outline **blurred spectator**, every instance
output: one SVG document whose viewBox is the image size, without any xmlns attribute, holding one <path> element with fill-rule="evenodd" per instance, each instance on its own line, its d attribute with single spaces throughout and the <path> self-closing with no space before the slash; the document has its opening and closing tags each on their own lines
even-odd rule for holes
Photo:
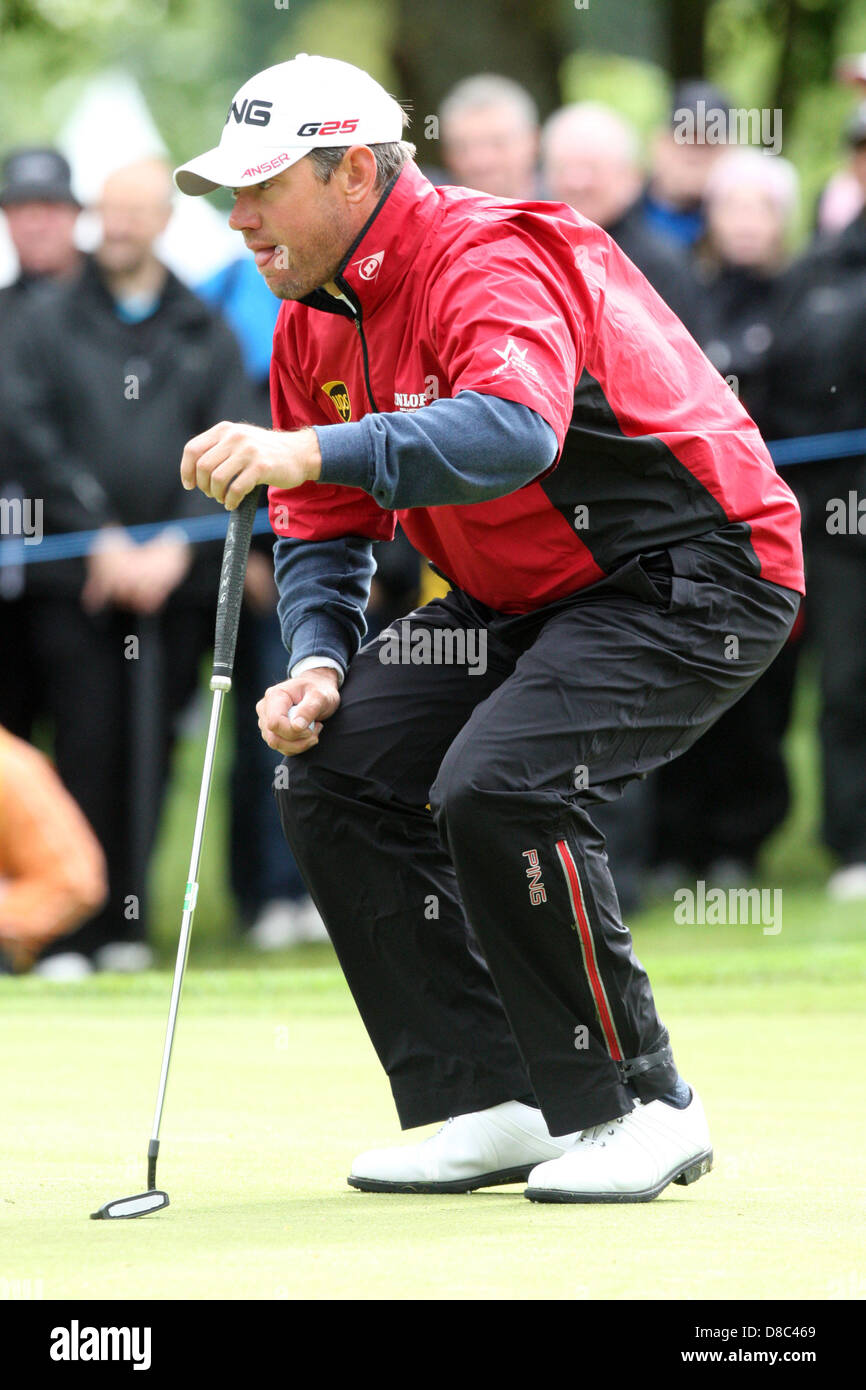
<svg viewBox="0 0 866 1390">
<path fill-rule="evenodd" d="M 19 276 L 14 285 L 3 292 L 7 296 L 21 293 L 30 280 L 44 276 L 60 276 L 72 274 L 79 266 L 79 254 L 74 243 L 74 230 L 81 207 L 71 191 L 70 166 L 60 153 L 50 148 L 37 147 L 16 150 L 7 156 L 3 164 L 0 202 L 19 263 Z M 6 298 L 7 307 L 15 300 Z"/>
<path fill-rule="evenodd" d="M 67 932 L 103 905 L 107 890 L 104 856 L 84 816 L 42 753 L 0 727 L 0 971 L 25 970 L 47 942 Z"/>
<path fill-rule="evenodd" d="M 616 111 L 599 103 L 585 102 L 564 107 L 549 118 L 542 131 L 542 173 L 549 196 L 570 206 L 605 229 L 681 319 L 692 329 L 696 309 L 694 279 L 670 244 L 648 230 L 641 206 L 643 175 L 640 162 L 638 137 L 634 128 Z"/>
<path fill-rule="evenodd" d="M 848 226 L 863 208 L 866 201 L 866 102 L 861 102 L 850 118 L 845 133 L 845 139 L 849 152 L 846 166 L 831 177 L 819 198 L 816 217 L 817 231 L 822 234 L 833 234 Z"/>
<path fill-rule="evenodd" d="M 790 718 L 799 643 L 799 622 L 795 634 L 763 676 L 691 749 L 651 778 L 656 798 L 656 856 L 665 879 L 678 882 L 696 875 L 717 886 L 744 885 L 752 880 L 759 848 L 784 818 L 789 804 L 789 785 L 782 743 Z M 745 148 L 727 151 L 712 169 L 706 191 L 707 233 L 701 248 L 701 346 L 738 395 L 764 434 L 769 427 L 767 365 L 774 334 L 775 303 L 781 274 L 788 260 L 788 242 L 798 203 L 798 178 L 792 165 L 780 158 Z"/>
<path fill-rule="evenodd" d="M 840 869 L 829 879 L 829 892 L 840 899 L 866 896 L 866 526 L 859 509 L 866 494 L 866 447 L 861 454 L 798 464 L 790 469 L 790 481 L 798 496 L 803 514 L 807 573 L 806 636 L 816 647 L 820 662 L 823 832 L 826 843 L 840 859 Z M 785 276 L 768 363 L 766 422 L 767 436 L 778 438 L 863 429 L 866 394 L 863 337 L 866 320 L 866 211 L 861 211 L 847 229 L 816 244 Z"/>
<path fill-rule="evenodd" d="M 642 212 L 649 229 L 681 246 L 693 246 L 704 231 L 703 199 L 711 170 L 726 147 L 724 141 L 730 108 L 729 98 L 718 87 L 703 81 L 688 81 L 677 85 L 673 98 L 670 125 L 657 132 L 652 144 L 651 174 L 642 199 Z"/>
<path fill-rule="evenodd" d="M 726 375 L 760 428 L 766 408 L 766 358 L 773 339 L 773 318 L 779 278 L 790 262 L 790 240 L 799 200 L 799 180 L 793 165 L 785 159 L 748 148 L 727 151 L 715 167 L 708 182 L 706 197 L 707 233 L 697 252 L 702 304 L 701 344 L 721 374 Z"/>
<path fill-rule="evenodd" d="M 534 100 L 524 88 L 507 77 L 484 73 L 465 79 L 450 90 L 440 106 L 440 135 L 445 164 L 453 182 L 497 196 L 524 200 L 539 197 L 540 191 L 536 167 L 538 151 L 538 112 Z"/>
<path fill-rule="evenodd" d="M 24 469 L 16 453 L 6 423 L 7 410 L 4 395 L 6 375 L 2 365 L 18 316 L 32 289 L 44 278 L 69 277 L 79 269 L 80 257 L 73 241 L 80 207 L 72 192 L 69 166 L 63 156 L 49 148 L 25 148 L 11 153 L 3 163 L 0 203 L 19 262 L 19 274 L 12 284 L 0 290 L 0 501 L 7 509 L 3 514 L 11 517 L 25 502 Z M 0 651 L 16 653 L 16 661 L 5 661 L 0 682 L 0 722 L 22 737 L 28 737 L 41 704 L 32 653 L 30 610 L 20 538 L 0 538 L 0 618 Z"/>
<path fill-rule="evenodd" d="M 57 768 L 96 832 L 108 859 L 109 899 L 106 907 L 62 944 L 63 955 L 76 954 L 81 968 L 135 969 L 149 964 L 145 922 L 146 876 L 164 789 L 176 717 L 197 687 L 200 659 L 212 642 L 217 547 L 191 547 L 175 526 L 164 525 L 145 544 L 134 544 L 127 526 L 163 522 L 219 508 L 180 484 L 179 462 L 184 442 L 222 418 L 243 419 L 251 410 L 251 393 L 234 337 L 221 320 L 164 268 L 151 248 L 171 214 L 170 171 L 150 159 L 112 174 L 101 198 L 102 243 L 75 280 L 39 288 L 18 319 L 8 365 L 9 426 L 26 467 L 27 492 L 44 498 L 46 533 L 99 529 L 101 534 L 85 562 L 72 559 L 31 565 L 37 677 L 53 722 Z"/>
</svg>

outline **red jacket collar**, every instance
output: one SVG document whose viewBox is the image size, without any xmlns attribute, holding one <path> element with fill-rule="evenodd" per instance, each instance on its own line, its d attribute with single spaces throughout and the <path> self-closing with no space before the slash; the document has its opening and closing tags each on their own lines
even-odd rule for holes
<svg viewBox="0 0 866 1390">
<path fill-rule="evenodd" d="M 361 317 L 367 319 L 402 281 L 414 263 L 416 255 L 441 207 L 433 186 L 411 160 L 386 188 L 373 212 L 344 257 L 336 277 L 336 284 L 360 311 Z M 348 315 L 349 308 L 319 288 L 300 302 L 308 306 Z"/>
</svg>

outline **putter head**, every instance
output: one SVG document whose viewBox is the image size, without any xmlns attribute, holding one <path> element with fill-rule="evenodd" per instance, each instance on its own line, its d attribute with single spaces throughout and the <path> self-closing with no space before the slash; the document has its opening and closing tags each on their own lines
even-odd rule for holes
<svg viewBox="0 0 866 1390">
<path fill-rule="evenodd" d="M 167 1192 L 154 1189 L 147 1192 L 108 1202 L 91 1214 L 91 1219 L 129 1219 L 145 1215 L 168 1206 L 170 1201 Z"/>
</svg>

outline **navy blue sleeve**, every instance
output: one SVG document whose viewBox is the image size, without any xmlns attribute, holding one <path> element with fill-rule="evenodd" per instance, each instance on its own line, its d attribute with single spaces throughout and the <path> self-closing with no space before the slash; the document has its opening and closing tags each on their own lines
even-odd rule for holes
<svg viewBox="0 0 866 1390">
<path fill-rule="evenodd" d="M 542 417 L 525 405 L 478 392 L 463 392 L 453 399 L 440 400 L 414 413 L 374 413 L 355 423 L 315 428 L 322 454 L 321 482 L 362 488 L 384 509 L 471 503 L 507 495 L 543 473 L 557 457 L 558 447 L 554 431 Z M 368 629 L 364 615 L 375 565 L 370 539 L 351 536 L 325 541 L 279 539 L 275 548 L 275 574 L 279 592 L 278 612 L 290 667 L 307 656 L 330 656 L 345 669 L 358 650 Z"/>
<path fill-rule="evenodd" d="M 288 669 L 307 656 L 328 656 L 339 662 L 344 672 L 360 647 L 367 630 L 364 614 L 375 569 L 371 540 L 357 535 L 320 541 L 279 538 L 274 548 L 275 577 L 279 592 L 278 611 L 283 641 L 289 656 Z"/>
<path fill-rule="evenodd" d="M 416 507 L 475 503 L 511 494 L 548 469 L 558 455 L 558 443 L 553 429 L 539 414 L 523 404 L 468 390 L 451 399 L 441 399 L 415 412 L 372 413 L 356 423 L 315 427 L 322 455 L 321 483 L 357 487 L 370 494 L 382 509 L 398 510 Z"/>
</svg>

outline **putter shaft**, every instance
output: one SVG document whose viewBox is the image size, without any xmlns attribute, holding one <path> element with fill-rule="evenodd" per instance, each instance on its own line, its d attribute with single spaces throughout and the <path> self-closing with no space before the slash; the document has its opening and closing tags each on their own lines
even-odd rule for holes
<svg viewBox="0 0 866 1390">
<path fill-rule="evenodd" d="M 156 1167 L 159 1148 L 159 1134 L 175 1031 L 198 891 L 198 877 L 224 696 L 231 687 L 230 677 L 214 676 L 211 681 L 213 697 L 193 839 L 188 877 L 184 899 L 182 920 L 173 980 L 158 1089 L 150 1141 L 148 1147 L 148 1189 L 154 1189 L 156 1184 Z"/>
</svg>

